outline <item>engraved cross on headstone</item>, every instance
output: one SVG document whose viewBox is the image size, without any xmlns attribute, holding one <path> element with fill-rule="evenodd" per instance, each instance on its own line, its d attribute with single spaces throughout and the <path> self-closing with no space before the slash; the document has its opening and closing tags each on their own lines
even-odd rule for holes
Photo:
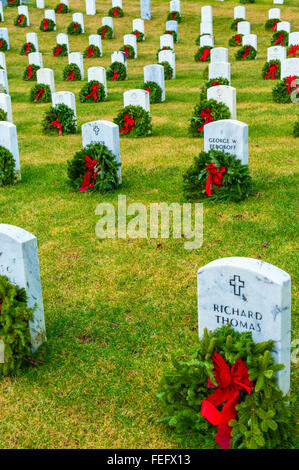
<svg viewBox="0 0 299 470">
<path fill-rule="evenodd" d="M 245 283 L 243 282 L 245 281 L 241 281 L 240 276 L 236 275 L 235 274 L 233 279 L 230 279 L 230 285 L 234 287 L 234 295 L 239 296 L 241 295 L 241 289 L 244 288 Z"/>
</svg>

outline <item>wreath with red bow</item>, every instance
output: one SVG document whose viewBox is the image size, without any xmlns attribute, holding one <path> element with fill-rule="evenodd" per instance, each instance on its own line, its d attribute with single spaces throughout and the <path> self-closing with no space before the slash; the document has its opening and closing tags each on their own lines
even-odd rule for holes
<svg viewBox="0 0 299 470">
<path fill-rule="evenodd" d="M 4 38 L 0 37 L 0 51 L 7 51 L 8 49 L 8 44 L 6 40 Z"/>
<path fill-rule="evenodd" d="M 299 58 L 299 46 L 297 43 L 296 45 L 292 45 L 287 48 L 287 58 Z"/>
<path fill-rule="evenodd" d="M 23 14 L 19 14 L 15 19 L 14 21 L 14 25 L 18 27 L 26 27 L 27 25 L 27 17 Z"/>
<path fill-rule="evenodd" d="M 203 137 L 204 133 L 204 126 L 209 123 L 215 121 L 225 119 L 230 119 L 231 115 L 229 108 L 222 102 L 218 102 L 213 99 L 208 100 L 206 99 L 201 99 L 199 103 L 195 106 L 192 117 L 190 121 L 190 125 L 189 130 L 193 137 Z"/>
<path fill-rule="evenodd" d="M 108 16 L 116 18 L 123 17 L 124 15 L 123 9 L 119 7 L 111 7 L 108 12 Z"/>
<path fill-rule="evenodd" d="M 164 68 L 164 79 L 167 80 L 171 80 L 173 77 L 173 69 L 170 64 L 166 61 L 162 61 L 164 62 L 160 62 L 159 65 L 162 65 Z"/>
<path fill-rule="evenodd" d="M 172 30 L 168 30 L 163 33 L 165 34 L 169 34 L 173 36 L 173 39 L 176 44 L 178 41 L 178 37 L 176 31 Z"/>
<path fill-rule="evenodd" d="M 2 146 L 0 146 L 0 187 L 15 184 L 17 179 L 15 169 L 15 160 L 12 154 L 9 150 Z M 4 116 L 1 116 L 1 120 L 6 120 L 6 113 L 5 113 L 5 119 L 2 119 Z M 0 309 L 0 316 L 1 314 L 1 308 Z M 1 301 L 0 305 L 1 306 Z M 1 335 L 0 338 L 1 340 Z M 1 368 L 1 363 L 0 366 Z"/>
<path fill-rule="evenodd" d="M 274 19 L 268 19 L 265 24 L 265 30 L 272 31 L 276 31 L 277 27 L 277 25 L 280 21 L 280 19 L 276 18 Z"/>
<path fill-rule="evenodd" d="M 229 39 L 229 46 L 236 47 L 241 46 L 242 44 L 242 40 L 243 34 L 239 34 L 239 33 L 233 36 L 233 37 Z"/>
<path fill-rule="evenodd" d="M 110 26 L 106 25 L 104 25 L 97 30 L 97 34 L 101 36 L 101 39 L 112 39 L 113 37 L 113 30 Z"/>
<path fill-rule="evenodd" d="M 299 76 L 293 76 L 289 75 L 291 76 L 286 77 L 278 83 L 275 86 L 272 91 L 273 100 L 276 102 L 281 103 L 291 103 L 292 101 L 292 94 L 295 90 L 297 91 L 296 95 L 298 98 L 299 94 Z M 297 80 L 297 85 L 296 83 Z"/>
<path fill-rule="evenodd" d="M 125 52 L 127 60 L 128 59 L 134 59 L 135 57 L 135 51 L 133 46 L 129 45 L 123 45 L 119 50 L 123 52 Z"/>
<path fill-rule="evenodd" d="M 140 32 L 142 31 L 135 30 L 130 34 L 134 34 L 136 37 L 137 42 L 143 42 L 144 40 L 144 33 Z"/>
<path fill-rule="evenodd" d="M 96 58 L 101 57 L 101 53 L 100 48 L 94 45 L 89 45 L 85 50 L 83 54 L 84 58 Z"/>
<path fill-rule="evenodd" d="M 51 102 L 51 91 L 49 85 L 40 83 L 35 85 L 31 88 L 30 95 L 30 101 L 34 103 L 42 103 Z"/>
<path fill-rule="evenodd" d="M 170 50 L 173 51 L 173 50 L 172 48 L 168 46 L 164 46 L 163 48 L 158 49 L 156 57 L 157 57 L 157 61 L 158 60 L 159 54 L 159 52 L 166 50 Z"/>
<path fill-rule="evenodd" d="M 162 93 L 163 93 L 161 88 L 157 83 L 152 81 L 147 81 L 149 82 L 145 82 L 142 88 L 150 93 L 150 102 L 151 104 L 161 102 L 162 97 Z"/>
<path fill-rule="evenodd" d="M 29 42 L 27 42 L 21 47 L 20 51 L 20 55 L 28 55 L 29 53 L 36 52 L 36 49 L 33 43 Z"/>
<path fill-rule="evenodd" d="M 61 136 L 67 134 L 75 134 L 77 129 L 76 120 L 75 115 L 73 110 L 66 105 L 61 103 L 51 108 L 46 112 L 42 121 L 42 129 L 44 134 Z"/>
<path fill-rule="evenodd" d="M 252 46 L 250 45 L 246 45 L 241 48 L 241 49 L 237 51 L 236 56 L 236 60 L 252 60 L 256 59 L 257 54 L 257 50 Z"/>
<path fill-rule="evenodd" d="M 275 45 L 286 46 L 288 45 L 289 34 L 287 31 L 281 30 L 273 34 L 272 38 L 271 39 L 271 45 Z"/>
<path fill-rule="evenodd" d="M 144 137 L 148 136 L 152 133 L 152 129 L 151 118 L 150 113 L 146 111 L 143 107 L 130 105 L 123 108 L 113 120 L 113 122 L 119 126 L 119 132 L 120 136 L 133 138 L 136 137 Z"/>
<path fill-rule="evenodd" d="M 173 11 L 169 12 L 167 16 L 167 20 L 165 21 L 178 21 L 176 22 L 180 23 L 182 22 L 182 18 L 180 13 L 177 11 Z"/>
<path fill-rule="evenodd" d="M 59 3 L 55 8 L 55 12 L 59 14 L 65 14 L 69 12 L 69 10 L 66 4 L 62 3 Z"/>
<path fill-rule="evenodd" d="M 208 46 L 204 46 L 199 48 L 194 57 L 195 62 L 210 62 L 210 52 L 212 48 L 213 47 Z"/>
<path fill-rule="evenodd" d="M 196 352 L 190 360 L 173 360 L 173 368 L 166 372 L 160 383 L 157 396 L 161 403 L 166 417 L 158 421 L 167 425 L 173 430 L 181 448 L 220 449 L 250 449 L 265 448 L 270 449 L 295 446 L 295 420 L 293 407 L 288 405 L 289 397 L 284 397 L 277 384 L 275 373 L 284 368 L 284 365 L 276 364 L 270 354 L 274 349 L 274 341 L 254 343 L 251 332 L 238 333 L 229 325 L 212 331 L 205 329 Z"/>
<path fill-rule="evenodd" d="M 125 65 L 120 62 L 113 62 L 107 69 L 106 74 L 107 80 L 116 81 L 122 81 L 126 79 L 127 75 L 127 70 L 125 66 Z"/>
<path fill-rule="evenodd" d="M 50 19 L 45 18 L 41 21 L 39 29 L 44 32 L 50 32 L 54 30 L 55 26 L 56 26 L 54 21 Z"/>
<path fill-rule="evenodd" d="M 245 21 L 245 19 L 241 18 L 238 18 L 234 19 L 231 25 L 231 30 L 237 31 L 238 27 L 238 23 L 243 22 L 241 21 Z"/>
<path fill-rule="evenodd" d="M 76 190 L 82 192 L 97 192 L 104 193 L 118 189 L 119 183 L 118 173 L 120 165 L 116 160 L 115 156 L 105 145 L 98 143 L 95 144 L 91 144 L 79 151 L 74 155 L 73 159 L 67 162 L 67 172 L 70 185 Z"/>
<path fill-rule="evenodd" d="M 278 60 L 271 60 L 264 65 L 262 73 L 262 76 L 264 80 L 275 80 L 280 78 L 281 68 L 281 62 Z"/>
<path fill-rule="evenodd" d="M 32 64 L 31 64 L 26 67 L 26 68 L 23 75 L 23 80 L 28 81 L 36 81 L 37 79 L 36 71 L 40 69 L 40 67 L 39 66 Z"/>
<path fill-rule="evenodd" d="M 14 7 L 19 6 L 21 5 L 21 1 L 19 0 L 8 0 L 7 5 L 9 7 Z"/>
<path fill-rule="evenodd" d="M 218 78 L 208 79 L 208 80 L 203 86 L 200 93 L 200 99 L 206 99 L 207 95 L 207 89 L 214 86 L 225 85 L 229 85 L 229 80 L 225 78 L 221 77 L 216 77 Z"/>
<path fill-rule="evenodd" d="M 94 80 L 92 80 L 85 84 L 84 86 L 81 90 L 79 96 L 80 102 L 84 103 L 87 102 L 96 103 L 104 101 L 106 98 L 105 88 L 103 84 L 98 81 Z"/>
<path fill-rule="evenodd" d="M 68 56 L 68 49 L 66 44 L 56 44 L 53 49 L 53 56 L 55 57 L 59 57 Z"/>
<path fill-rule="evenodd" d="M 255 0 L 238 0 L 241 2 L 239 3 L 246 4 L 251 3 L 255 3 Z"/>
<path fill-rule="evenodd" d="M 77 22 L 72 21 L 68 26 L 67 31 L 68 34 L 73 35 L 79 35 L 83 32 L 81 24 Z"/>
<path fill-rule="evenodd" d="M 78 65 L 74 63 L 71 63 L 66 66 L 63 71 L 63 80 L 68 81 L 80 81 L 82 78 L 80 69 Z"/>
</svg>

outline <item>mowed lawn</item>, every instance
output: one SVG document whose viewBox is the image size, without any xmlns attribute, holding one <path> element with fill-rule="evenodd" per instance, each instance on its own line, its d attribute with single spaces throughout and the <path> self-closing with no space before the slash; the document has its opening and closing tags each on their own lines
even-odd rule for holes
<svg viewBox="0 0 299 470">
<path fill-rule="evenodd" d="M 166 82 L 166 103 L 151 105 L 153 136 L 141 139 L 121 138 L 122 186 L 117 192 L 107 195 L 77 193 L 68 186 L 66 163 L 81 148 L 81 124 L 98 119 L 112 120 L 123 106 L 123 92 L 143 85 L 143 66 L 156 62 L 159 38 L 164 33 L 169 0 L 152 0 L 152 21 L 145 21 L 146 42 L 138 44 L 138 59 L 128 61 L 128 79 L 122 82 L 108 82 L 108 102 L 98 104 L 82 104 L 78 101 L 79 90 L 86 83 L 88 66 L 109 66 L 111 53 L 123 45 L 123 35 L 132 32 L 132 20 L 140 16 L 139 0 L 123 0 L 125 18 L 114 19 L 115 39 L 103 41 L 103 58 L 84 60 L 86 82 L 62 82 L 62 72 L 68 58 L 53 58 L 52 49 L 56 43 L 56 33 L 65 32 L 75 10 L 85 13 L 85 2 L 70 0 L 72 13 L 56 16 L 57 32 L 43 33 L 38 29 L 44 13 L 29 3 L 31 27 L 17 28 L 12 24 L 18 9 L 5 8 L 5 21 L 0 26 L 9 28 L 11 48 L 5 55 L 15 124 L 17 126 L 23 182 L 14 186 L 0 189 L 1 223 L 14 224 L 32 232 L 37 238 L 47 328 L 48 344 L 41 349 L 40 358 L 44 362 L 36 367 L 29 368 L 17 378 L 6 378 L 0 382 L 0 448 L 174 448 L 180 445 L 164 426 L 157 423 L 163 412 L 155 394 L 164 369 L 169 367 L 172 354 L 188 359 L 198 344 L 196 269 L 219 257 L 235 256 L 258 258 L 289 272 L 293 282 L 292 297 L 293 299 L 292 339 L 299 338 L 296 330 L 296 234 L 298 215 L 295 214 L 299 140 L 291 135 L 299 105 L 273 103 L 271 92 L 275 82 L 263 80 L 261 76 L 272 34 L 264 29 L 273 0 L 261 0 L 246 7 L 253 33 L 258 35 L 258 60 L 240 63 L 234 58 L 237 48 L 229 48 L 229 58 L 232 68 L 232 86 L 237 88 L 237 118 L 249 125 L 249 166 L 254 183 L 253 195 L 241 204 L 204 202 L 204 241 L 200 250 L 184 250 L 184 239 L 97 240 L 94 227 L 99 219 L 94 210 L 100 202 L 113 202 L 116 208 L 119 193 L 127 196 L 127 203 L 142 202 L 148 207 L 151 202 L 183 203 L 182 175 L 193 161 L 193 157 L 203 150 L 203 140 L 188 136 L 188 122 L 204 81 L 202 75 L 205 65 L 194 63 L 195 41 L 200 32 L 200 12 L 204 4 L 213 5 L 215 46 L 228 46 L 235 2 L 181 1 L 184 20 L 179 26 L 179 44 L 175 45 L 177 78 Z M 54 70 L 56 91 L 69 90 L 77 94 L 78 135 L 46 137 L 41 131 L 42 116 L 51 104 L 30 104 L 29 94 L 34 82 L 26 82 L 22 78 L 28 59 L 18 54 L 28 31 L 37 31 L 44 66 Z M 111 0 L 97 1 L 97 16 L 84 16 L 86 33 L 78 37 L 70 36 L 70 50 L 83 52 L 88 45 L 88 34 L 95 34 L 111 5 Z M 299 6 L 297 0 L 285 0 L 287 5 L 281 5 L 281 18 L 291 22 L 292 31 L 299 30 Z M 292 390 L 296 390 L 295 364 L 292 364 Z M 46 8 L 54 8 L 59 1 L 47 0 Z"/>
</svg>

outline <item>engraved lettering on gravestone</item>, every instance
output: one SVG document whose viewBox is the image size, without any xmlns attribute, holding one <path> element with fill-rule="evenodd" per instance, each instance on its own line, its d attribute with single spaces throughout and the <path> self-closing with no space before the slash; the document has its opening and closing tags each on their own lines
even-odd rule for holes
<svg viewBox="0 0 299 470">
<path fill-rule="evenodd" d="M 241 295 L 241 289 L 244 288 L 245 284 L 245 282 L 243 281 L 241 281 L 240 276 L 236 275 L 235 274 L 233 279 L 230 279 L 230 285 L 234 287 L 234 295 L 239 296 Z"/>
</svg>

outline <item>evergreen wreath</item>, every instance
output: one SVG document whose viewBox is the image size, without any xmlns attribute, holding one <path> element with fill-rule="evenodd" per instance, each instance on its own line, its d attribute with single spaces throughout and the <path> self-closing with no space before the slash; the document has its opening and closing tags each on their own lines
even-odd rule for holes
<svg viewBox="0 0 299 470">
<path fill-rule="evenodd" d="M 231 25 L 231 30 L 237 31 L 238 27 L 238 23 L 241 22 L 246 21 L 242 18 L 238 18 L 234 19 Z"/>
<path fill-rule="evenodd" d="M 294 125 L 293 131 L 293 135 L 295 138 L 299 137 L 299 117 L 298 115 L 297 120 Z"/>
<path fill-rule="evenodd" d="M 210 35 L 209 33 L 205 33 L 200 35 L 199 35 L 196 40 L 195 43 L 195 44 L 200 46 L 200 39 L 205 36 L 210 36 Z"/>
<path fill-rule="evenodd" d="M 195 62 L 210 62 L 210 52 L 212 48 L 211 46 L 204 46 L 199 48 L 194 57 Z"/>
<path fill-rule="evenodd" d="M 7 5 L 9 7 L 14 7 L 19 6 L 21 5 L 21 1 L 19 0 L 8 0 Z"/>
<path fill-rule="evenodd" d="M 54 21 L 50 19 L 45 18 L 41 21 L 39 29 L 44 32 L 49 32 L 53 31 L 55 27 L 55 23 Z"/>
<path fill-rule="evenodd" d="M 176 44 L 178 42 L 177 38 L 177 34 L 176 31 L 172 30 L 174 31 L 170 30 L 168 30 L 163 33 L 165 34 L 169 34 L 173 36 L 173 39 Z"/>
<path fill-rule="evenodd" d="M 241 46 L 242 44 L 242 40 L 243 34 L 237 34 L 233 36 L 229 40 L 229 46 L 236 47 Z"/>
<path fill-rule="evenodd" d="M 46 112 L 42 122 L 42 129 L 44 134 L 64 135 L 65 134 L 75 134 L 77 128 L 76 124 L 76 120 L 74 112 L 71 108 L 66 105 L 61 103 L 51 108 Z"/>
<path fill-rule="evenodd" d="M 221 77 L 216 77 L 218 78 L 208 79 L 208 80 L 203 86 L 200 93 L 200 99 L 206 99 L 207 95 L 207 89 L 213 86 L 225 85 L 229 85 L 229 80 L 225 78 Z"/>
<path fill-rule="evenodd" d="M 74 63 L 70 63 L 64 68 L 63 73 L 63 80 L 68 81 L 68 80 L 73 81 L 80 81 L 82 78 L 80 69 L 78 65 Z"/>
<path fill-rule="evenodd" d="M 96 103 L 104 101 L 106 98 L 105 88 L 103 84 L 98 81 L 94 80 L 90 81 L 84 85 L 80 92 L 79 96 L 80 102 L 85 103 L 85 102 L 89 102 Z"/>
<path fill-rule="evenodd" d="M 36 74 L 38 69 L 39 71 L 40 67 L 34 64 L 31 64 L 26 67 L 26 68 L 23 75 L 23 80 L 28 81 L 35 81 L 37 80 L 37 76 Z"/>
<path fill-rule="evenodd" d="M 27 25 L 27 17 L 23 14 L 19 14 L 15 19 L 14 21 L 14 25 L 18 27 L 26 27 Z"/>
<path fill-rule="evenodd" d="M 101 57 L 101 52 L 99 48 L 97 46 L 93 45 L 89 45 L 85 50 L 83 54 L 84 57 L 87 58 L 97 58 Z"/>
<path fill-rule="evenodd" d="M 268 62 L 266 62 L 263 68 L 262 72 L 262 76 L 264 80 L 272 79 L 271 80 L 279 79 L 281 74 L 281 64 L 280 60 L 271 60 Z"/>
<path fill-rule="evenodd" d="M 118 170 L 120 165 L 116 160 L 115 156 L 106 146 L 99 143 L 91 144 L 79 151 L 74 155 L 73 159 L 67 162 L 67 172 L 70 184 L 75 190 L 98 192 L 103 193 L 117 189 L 119 185 Z"/>
<path fill-rule="evenodd" d="M 31 353 L 30 345 L 31 341 L 31 337 L 29 327 L 29 321 L 33 319 L 33 309 L 27 308 L 27 298 L 26 291 L 18 286 L 13 285 L 6 276 L 0 276 L 0 339 L 3 341 L 5 350 L 5 362 L 0 364 L 0 377 L 4 377 L 10 375 L 17 375 L 24 364 L 26 359 Z"/>
<path fill-rule="evenodd" d="M 228 107 L 222 102 L 218 102 L 213 99 L 208 100 L 206 99 L 200 99 L 199 103 L 195 105 L 192 117 L 190 121 L 190 125 L 189 130 L 193 137 L 203 137 L 204 133 L 204 126 L 210 122 L 226 119 L 230 119 L 231 115 Z"/>
<path fill-rule="evenodd" d="M 236 60 L 253 60 L 255 59 L 257 55 L 257 51 L 253 46 L 249 45 L 246 45 L 237 51 L 236 56 Z"/>
<path fill-rule="evenodd" d="M 134 46 L 129 45 L 125 45 L 120 48 L 120 51 L 125 52 L 127 59 L 134 59 L 135 57 L 135 51 L 133 47 Z"/>
<path fill-rule="evenodd" d="M 142 31 L 135 30 L 130 34 L 134 34 L 136 37 L 137 42 L 143 42 L 144 40 L 144 33 L 140 32 Z"/>
<path fill-rule="evenodd" d="M 33 43 L 29 42 L 27 42 L 21 47 L 20 51 L 20 55 L 26 55 L 33 52 L 36 52 L 36 49 Z"/>
<path fill-rule="evenodd" d="M 177 11 L 173 11 L 169 12 L 167 16 L 167 20 L 165 21 L 178 21 L 176 22 L 180 23 L 182 22 L 182 18 L 179 12 Z"/>
<path fill-rule="evenodd" d="M 161 102 L 162 96 L 162 90 L 160 86 L 155 82 L 151 81 L 146 81 L 148 82 L 145 82 L 142 88 L 150 93 L 150 102 L 151 104 Z"/>
<path fill-rule="evenodd" d="M 4 147 L 0 145 L 0 187 L 14 184 L 16 182 L 15 167 L 15 161 L 13 156 L 11 152 Z M 1 328 L 0 330 L 0 340 L 1 338 Z M 1 291 L 0 293 L 0 302 L 1 300 Z M 1 308 L 0 309 L 0 317 L 1 315 Z M 5 120 L 2 117 L 1 120 Z M 4 111 L 1 109 L 2 113 Z M 0 305 L 1 306 L 1 302 Z"/>
<path fill-rule="evenodd" d="M 107 69 L 106 75 L 107 79 L 107 80 L 116 81 L 122 81 L 126 79 L 127 75 L 127 70 L 125 66 L 125 65 L 120 62 L 113 62 Z"/>
<path fill-rule="evenodd" d="M 271 45 L 276 45 L 287 46 L 288 44 L 289 35 L 287 31 L 281 30 L 273 34 L 272 38 L 271 39 Z"/>
<path fill-rule="evenodd" d="M 114 8 L 110 8 L 108 12 L 108 16 L 117 18 L 119 17 L 123 17 L 124 15 L 123 9 L 119 7 L 112 7 Z"/>
<path fill-rule="evenodd" d="M 7 117 L 7 113 L 1 108 L 0 109 L 0 121 L 6 121 Z"/>
<path fill-rule="evenodd" d="M 113 37 L 113 30 L 110 26 L 106 25 L 104 25 L 97 30 L 97 34 L 101 36 L 101 39 L 112 39 Z"/>
<path fill-rule="evenodd" d="M 59 3 L 55 8 L 55 12 L 59 14 L 65 14 L 69 12 L 69 10 L 66 4 L 62 3 Z"/>
<path fill-rule="evenodd" d="M 56 44 L 53 49 L 53 56 L 56 57 L 61 56 L 59 57 L 68 56 L 68 52 L 67 45 L 65 44 Z"/>
<path fill-rule="evenodd" d="M 171 66 L 167 61 L 164 61 L 158 64 L 161 65 L 164 67 L 164 79 L 167 80 L 168 80 L 172 79 L 173 75 L 173 68 Z"/>
<path fill-rule="evenodd" d="M 274 20 L 274 18 L 272 19 L 268 19 L 265 24 L 265 30 L 272 31 L 276 31 L 277 27 L 277 23 L 280 22 L 280 19 L 276 18 Z"/>
<path fill-rule="evenodd" d="M 49 85 L 39 83 L 33 86 L 30 92 L 30 101 L 33 102 L 38 103 L 42 103 L 51 102 L 51 91 Z"/>
<path fill-rule="evenodd" d="M 217 429 L 202 414 L 206 400 L 211 393 L 211 388 L 207 388 L 207 384 L 215 386 L 220 391 L 219 382 L 228 375 L 228 371 L 235 363 L 235 368 L 242 367 L 244 376 L 243 381 L 247 383 L 247 387 L 240 391 L 235 413 L 235 419 L 228 422 L 229 443 L 225 443 L 232 449 L 282 448 L 294 445 L 295 425 L 294 413 L 288 403 L 290 398 L 284 396 L 277 384 L 275 373 L 284 368 L 284 365 L 276 364 L 270 354 L 274 349 L 274 341 L 259 343 L 253 341 L 251 332 L 237 333 L 230 325 L 219 328 L 212 332 L 205 329 L 203 336 L 200 340 L 198 349 L 191 360 L 180 361 L 173 357 L 173 369 L 165 373 L 161 381 L 157 395 L 161 401 L 166 417 L 158 421 L 166 424 L 174 431 L 183 448 L 219 449 L 219 445 L 215 441 Z M 224 366 L 220 373 L 217 360 Z"/>
<path fill-rule="evenodd" d="M 151 117 L 149 112 L 145 111 L 143 107 L 130 105 L 123 108 L 113 120 L 113 122 L 119 126 L 119 132 L 120 136 L 129 137 L 142 137 L 149 136 L 152 131 Z"/>
<path fill-rule="evenodd" d="M 72 21 L 68 26 L 67 31 L 68 34 L 73 35 L 77 35 L 82 34 L 82 27 L 80 23 Z"/>
<path fill-rule="evenodd" d="M 240 3 L 244 4 L 255 3 L 255 0 L 239 0 L 240 2 Z"/>
<path fill-rule="evenodd" d="M 4 38 L 0 37 L 0 51 L 7 51 L 8 49 L 8 44 L 6 40 Z"/>
<path fill-rule="evenodd" d="M 291 46 L 287 48 L 287 58 L 299 58 L 299 45 L 297 44 L 295 45 L 291 45 Z"/>
<path fill-rule="evenodd" d="M 172 48 L 168 46 L 164 46 L 163 48 L 158 49 L 156 57 L 157 57 L 157 61 L 158 60 L 159 54 L 159 52 L 166 50 L 170 50 L 173 51 L 173 50 Z"/>
<path fill-rule="evenodd" d="M 272 91 L 272 96 L 274 101 L 278 103 L 291 103 L 291 97 L 292 91 L 296 89 L 296 88 L 299 89 L 299 85 L 292 86 L 295 80 L 299 80 L 299 76 L 290 76 L 286 77 L 275 85 Z"/>
</svg>

